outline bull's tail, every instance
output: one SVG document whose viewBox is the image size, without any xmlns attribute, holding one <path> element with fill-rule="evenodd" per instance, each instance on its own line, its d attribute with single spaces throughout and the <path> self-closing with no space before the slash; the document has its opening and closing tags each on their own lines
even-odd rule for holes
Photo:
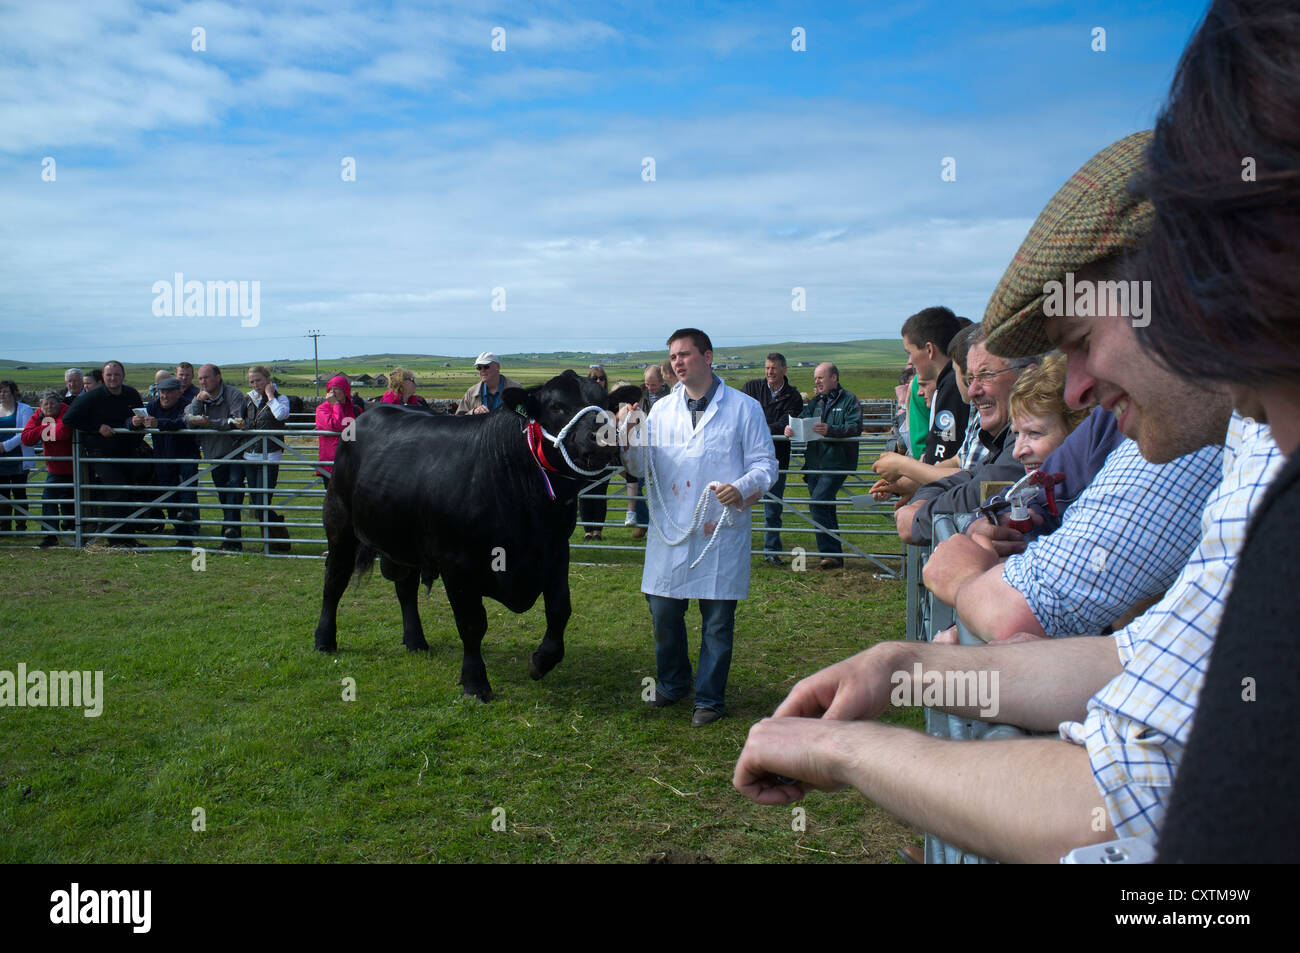
<svg viewBox="0 0 1300 953">
<path fill-rule="evenodd" d="M 376 558 L 378 554 L 375 548 L 363 542 L 358 542 L 354 567 L 354 575 L 358 580 L 368 575 L 371 571 Z"/>
</svg>

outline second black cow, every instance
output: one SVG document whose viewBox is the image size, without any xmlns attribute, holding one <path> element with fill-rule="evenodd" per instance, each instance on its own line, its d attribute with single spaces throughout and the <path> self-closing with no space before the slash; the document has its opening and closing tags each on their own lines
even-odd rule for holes
<svg viewBox="0 0 1300 953">
<path fill-rule="evenodd" d="M 403 642 L 409 650 L 428 649 L 418 611 L 418 586 L 441 576 L 463 645 L 461 680 L 464 692 L 488 701 L 492 696 L 480 647 L 486 630 L 485 595 L 521 614 L 543 596 L 547 631 L 530 659 L 530 676 L 540 679 L 563 658 L 565 628 L 571 612 L 568 583 L 569 539 L 575 527 L 577 493 L 592 478 L 578 471 L 599 471 L 619 462 L 611 437 L 612 410 L 640 399 L 639 387 L 623 387 L 610 394 L 570 370 L 540 386 L 505 391 L 503 407 L 488 415 L 439 416 L 390 404 L 372 408 L 357 418 L 352 439 L 341 439 L 324 506 L 324 522 L 329 545 L 320 618 L 314 634 L 316 649 L 329 653 L 336 649 L 336 607 L 353 574 L 365 571 L 379 556 L 382 574 L 394 582 L 402 614 Z"/>
</svg>

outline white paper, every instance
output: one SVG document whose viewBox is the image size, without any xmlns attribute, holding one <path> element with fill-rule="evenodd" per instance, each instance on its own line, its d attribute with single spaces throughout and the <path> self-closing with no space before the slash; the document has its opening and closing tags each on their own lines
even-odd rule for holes
<svg viewBox="0 0 1300 953">
<path fill-rule="evenodd" d="M 800 442 L 809 442 L 823 439 L 823 435 L 815 432 L 812 428 L 819 420 L 811 418 L 805 418 L 789 416 L 789 425 L 792 431 L 792 440 Z"/>
</svg>

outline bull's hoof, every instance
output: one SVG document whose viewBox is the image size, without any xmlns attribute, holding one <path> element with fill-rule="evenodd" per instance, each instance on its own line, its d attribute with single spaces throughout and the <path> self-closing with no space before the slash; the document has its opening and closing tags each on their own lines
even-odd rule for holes
<svg viewBox="0 0 1300 953">
<path fill-rule="evenodd" d="M 528 669 L 530 677 L 534 680 L 539 680 L 552 670 L 560 660 L 552 655 L 544 655 L 540 650 L 534 652 L 530 658 Z"/>
<path fill-rule="evenodd" d="M 492 701 L 494 696 L 490 688 L 486 685 L 479 688 L 473 688 L 469 686 L 463 686 L 463 695 L 476 697 L 481 701 L 485 703 Z"/>
<path fill-rule="evenodd" d="M 316 651 L 324 653 L 333 653 L 337 651 L 337 642 L 335 638 L 330 638 L 326 639 L 316 635 L 314 643 L 314 647 Z"/>
<path fill-rule="evenodd" d="M 422 638 L 417 642 L 409 642 L 404 640 L 403 643 L 408 652 L 429 651 L 429 646 L 427 641 Z"/>
</svg>

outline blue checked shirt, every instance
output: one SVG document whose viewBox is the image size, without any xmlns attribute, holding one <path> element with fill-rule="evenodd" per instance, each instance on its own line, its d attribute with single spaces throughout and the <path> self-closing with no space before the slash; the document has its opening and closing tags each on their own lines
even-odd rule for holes
<svg viewBox="0 0 1300 953">
<path fill-rule="evenodd" d="M 1237 560 L 1251 517 L 1284 462 L 1267 427 L 1234 414 L 1223 453 L 1222 481 L 1209 497 L 1203 512 L 1199 545 L 1172 587 L 1156 605 L 1115 635 L 1115 645 L 1125 670 L 1090 699 L 1085 722 L 1063 722 L 1059 728 L 1062 739 L 1086 746 L 1095 779 L 1118 837 L 1132 836 L 1154 841 L 1165 816 L 1168 795 L 1192 727 L 1193 717 Z"/>
<path fill-rule="evenodd" d="M 1058 530 L 1030 542 L 1023 553 L 1010 556 L 1003 566 L 1002 580 L 1020 592 L 1047 636 L 1098 635 L 1137 604 L 1166 592 L 1192 554 L 1200 532 L 1199 519 L 1207 498 L 1219 482 L 1223 447 L 1214 445 L 1159 466 L 1145 461 L 1133 440 L 1125 439 L 1110 453 L 1101 469 L 1065 512 Z"/>
<path fill-rule="evenodd" d="M 980 428 L 980 416 L 972 404 L 970 410 L 967 431 L 958 455 L 960 468 L 968 470 L 982 462 L 986 459 L 989 450 L 979 438 Z"/>
</svg>

